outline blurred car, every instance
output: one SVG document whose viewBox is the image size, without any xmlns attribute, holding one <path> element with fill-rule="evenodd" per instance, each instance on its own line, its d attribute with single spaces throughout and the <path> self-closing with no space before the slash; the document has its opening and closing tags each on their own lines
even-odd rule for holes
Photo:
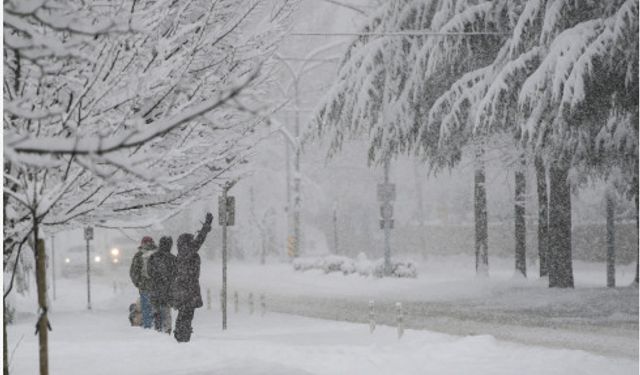
<svg viewBox="0 0 640 375">
<path fill-rule="evenodd" d="M 87 266 L 87 252 L 86 245 L 80 245 L 67 248 L 61 255 L 62 259 L 62 263 L 61 272 L 62 276 L 67 278 L 74 277 L 86 274 Z M 92 274 L 104 274 L 106 267 L 105 262 L 107 260 L 103 252 L 91 249 L 90 254 L 90 266 Z"/>
<path fill-rule="evenodd" d="M 107 259 L 113 269 L 124 269 L 128 270 L 132 259 L 137 249 L 136 243 L 128 238 L 122 237 L 108 240 L 109 244 L 107 250 L 105 251 L 106 255 L 105 259 Z"/>
</svg>

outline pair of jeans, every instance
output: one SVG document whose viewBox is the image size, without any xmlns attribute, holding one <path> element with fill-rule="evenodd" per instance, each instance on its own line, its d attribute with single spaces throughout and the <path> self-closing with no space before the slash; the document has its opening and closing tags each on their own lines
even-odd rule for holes
<svg viewBox="0 0 640 375">
<path fill-rule="evenodd" d="M 150 296 L 149 292 L 140 291 L 140 300 L 142 316 L 142 324 L 143 328 L 152 328 L 153 325 L 154 315 L 153 307 L 150 300 Z"/>
</svg>

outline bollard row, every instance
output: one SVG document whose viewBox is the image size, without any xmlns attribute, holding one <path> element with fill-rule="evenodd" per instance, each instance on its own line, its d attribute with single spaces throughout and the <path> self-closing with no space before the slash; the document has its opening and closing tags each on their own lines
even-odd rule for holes
<svg viewBox="0 0 640 375">
<path fill-rule="evenodd" d="M 255 312 L 255 303 L 254 294 L 250 292 L 247 297 L 248 310 L 250 315 L 253 315 Z M 262 292 L 259 296 L 259 303 L 261 317 L 265 315 L 267 311 L 266 297 Z M 233 303 L 234 313 L 239 313 L 239 302 L 240 300 L 238 291 L 234 291 L 233 296 Z M 207 309 L 210 310 L 211 308 L 211 292 L 209 288 L 207 290 Z M 222 311 L 223 305 L 223 301 L 222 290 L 220 296 L 220 307 Z"/>
<path fill-rule="evenodd" d="M 404 331 L 405 322 L 404 311 L 401 302 L 396 302 L 395 306 L 396 310 L 396 321 L 397 333 L 398 339 L 402 338 Z M 375 312 L 375 301 L 370 299 L 369 304 L 369 329 L 372 335 L 376 327 Z"/>
</svg>

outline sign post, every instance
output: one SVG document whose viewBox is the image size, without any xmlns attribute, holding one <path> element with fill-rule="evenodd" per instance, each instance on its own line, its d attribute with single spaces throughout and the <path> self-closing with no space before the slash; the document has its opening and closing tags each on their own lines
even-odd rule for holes
<svg viewBox="0 0 640 375">
<path fill-rule="evenodd" d="M 91 311 L 91 304 L 90 281 L 90 242 L 93 238 L 93 228 L 89 226 L 84 229 L 84 235 L 86 242 L 86 263 L 87 285 L 87 309 Z"/>
<path fill-rule="evenodd" d="M 234 225 L 235 219 L 235 198 L 231 196 L 228 196 L 228 192 L 235 183 L 236 182 L 227 182 L 224 187 L 222 196 L 219 197 L 219 208 L 218 212 L 219 218 L 219 223 L 222 227 L 222 290 L 221 294 L 222 316 L 222 329 L 226 331 L 227 325 L 227 226 Z"/>
</svg>

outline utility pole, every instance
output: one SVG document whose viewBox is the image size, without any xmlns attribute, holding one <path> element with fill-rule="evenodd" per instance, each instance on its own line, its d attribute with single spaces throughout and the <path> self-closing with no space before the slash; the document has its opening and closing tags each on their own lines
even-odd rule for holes
<svg viewBox="0 0 640 375">
<path fill-rule="evenodd" d="M 225 184 L 222 195 L 219 199 L 219 209 L 218 213 L 219 217 L 219 223 L 222 227 L 222 289 L 221 294 L 222 316 L 222 329 L 227 330 L 227 258 L 227 226 L 234 225 L 235 217 L 235 198 L 228 196 L 228 191 L 232 188 L 236 181 L 232 181 Z"/>
<path fill-rule="evenodd" d="M 91 311 L 91 294 L 90 289 L 91 291 L 90 282 L 90 240 L 93 239 L 93 228 L 89 226 L 85 228 L 84 234 L 86 242 L 86 264 L 87 286 L 87 309 Z"/>
</svg>

